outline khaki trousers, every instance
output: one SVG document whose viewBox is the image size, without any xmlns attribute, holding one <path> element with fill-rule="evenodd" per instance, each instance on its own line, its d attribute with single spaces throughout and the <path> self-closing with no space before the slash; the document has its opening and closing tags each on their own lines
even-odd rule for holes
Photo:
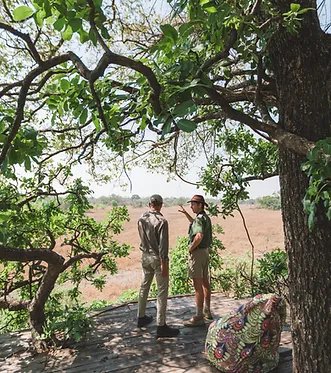
<svg viewBox="0 0 331 373">
<path fill-rule="evenodd" d="M 169 277 L 162 276 L 161 269 L 161 265 L 160 258 L 154 255 L 148 253 L 142 252 L 142 263 L 143 277 L 139 294 L 138 307 L 138 317 L 143 317 L 146 313 L 147 299 L 150 288 L 154 275 L 155 275 L 156 282 L 158 291 L 157 300 L 157 325 L 160 326 L 164 325 L 166 322 L 166 313 L 168 293 L 169 283 Z"/>
</svg>

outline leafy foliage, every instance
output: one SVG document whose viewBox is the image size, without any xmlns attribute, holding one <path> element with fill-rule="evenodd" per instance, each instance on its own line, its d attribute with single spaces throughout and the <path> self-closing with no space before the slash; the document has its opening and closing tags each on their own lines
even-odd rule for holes
<svg viewBox="0 0 331 373">
<path fill-rule="evenodd" d="M 45 306 L 47 330 L 42 334 L 45 336 L 61 327 L 66 328 L 66 336 L 77 339 L 79 335 L 83 335 L 83 329 L 89 325 L 88 319 L 84 316 L 86 312 L 85 308 L 78 303 L 80 294 L 79 285 L 89 282 L 99 290 L 105 285 L 106 279 L 105 272 L 98 274 L 99 268 L 111 274 L 117 273 L 116 258 L 128 255 L 130 247 L 125 244 L 119 244 L 112 236 L 121 233 L 123 222 L 129 220 L 127 208 L 123 206 L 112 209 L 105 222 L 97 222 L 86 214 L 90 206 L 87 197 L 90 192 L 88 188 L 84 187 L 79 179 L 75 181 L 68 194 L 63 200 L 66 208 L 62 207 L 60 201 L 50 197 L 46 200 L 41 198 L 35 202 L 21 203 L 22 195 L 13 185 L 3 184 L 1 191 L 1 204 L 8 206 L 0 225 L 3 232 L 3 244 L 9 247 L 28 247 L 32 250 L 41 250 L 52 252 L 57 257 L 56 251 L 62 246 L 62 252 L 66 259 L 59 267 L 58 275 L 55 279 L 57 285 L 62 287 L 69 283 L 71 288 L 68 292 L 68 302 L 63 301 L 63 294 L 51 296 Z M 1 295 L 8 297 L 15 291 L 16 302 L 28 305 L 36 296 L 42 280 L 47 272 L 47 265 L 37 258 L 25 263 L 18 261 L 1 261 L 2 269 L 0 280 Z M 15 315 L 6 310 L 3 319 L 4 331 L 26 325 L 28 313 L 23 310 Z M 8 205 L 9 196 L 11 201 L 16 200 L 16 205 Z M 32 184 L 32 180 L 26 179 L 26 183 Z M 9 317 L 12 325 L 8 326 Z"/>
<path fill-rule="evenodd" d="M 170 253 L 170 282 L 169 293 L 170 295 L 183 294 L 188 294 L 193 292 L 193 287 L 191 279 L 188 276 L 187 259 L 188 261 L 188 238 L 178 238 L 175 246 Z M 213 243 L 209 250 L 210 258 L 211 286 L 213 291 L 219 287 L 219 279 L 215 276 L 221 266 L 222 262 L 220 256 L 220 251 L 225 249 L 220 239 L 216 236 L 215 232 L 222 233 L 221 228 L 215 225 L 213 235 Z"/>
<path fill-rule="evenodd" d="M 87 279 L 101 289 L 105 278 L 94 279 L 94 269 L 104 268 L 112 272 L 116 270 L 115 257 L 126 254 L 128 248 L 120 248 L 107 234 L 113 223 L 101 224 L 88 219 L 85 214 L 87 206 L 84 183 L 73 180 L 72 170 L 84 162 L 95 180 L 104 181 L 127 174 L 137 164 L 185 179 L 193 162 L 204 157 L 206 166 L 197 170 L 195 183 L 216 196 L 221 195 L 224 216 L 229 215 L 247 195 L 246 189 L 251 180 L 263 180 L 279 173 L 278 152 L 303 156 L 314 148 L 316 141 L 329 135 L 329 100 L 321 100 L 319 107 L 312 98 L 318 87 L 324 97 L 328 97 L 328 81 L 320 82 L 330 58 L 317 16 L 317 5 L 311 9 L 290 1 L 203 1 L 183 0 L 172 2 L 172 14 L 163 20 L 144 10 L 145 2 L 126 0 L 121 1 L 91 0 L 36 0 L 29 2 L 5 1 L 0 9 L 1 49 L 0 132 L 1 208 L 0 219 L 0 255 L 4 268 L 0 302 L 2 308 L 26 309 L 30 303 L 35 307 L 29 321 L 37 335 L 42 333 L 45 324 L 44 307 L 59 274 L 62 281 L 72 281 L 74 285 L 70 296 L 79 296 L 78 284 Z M 306 166 L 311 183 L 303 202 L 310 228 L 316 227 L 317 233 L 300 235 L 300 246 L 304 248 L 306 240 L 316 245 L 327 257 L 323 236 L 330 229 L 320 217 L 326 213 L 329 218 L 328 165 L 313 152 Z M 69 256 L 66 260 L 54 251 L 56 239 L 61 236 L 69 247 Z M 294 110 L 284 98 L 289 90 L 292 95 L 307 93 L 305 97 L 301 97 L 300 110 Z M 306 78 L 312 66 L 319 74 L 313 87 L 307 91 Z M 327 355 L 319 344 L 311 361 L 322 362 Z M 65 196 L 68 209 L 64 214 L 58 205 L 60 196 Z M 297 321 L 298 328 L 312 336 L 313 325 L 303 326 Z M 20 300 L 18 305 L 6 296 L 15 291 L 19 293 Z M 48 288 L 39 296 L 37 288 L 45 280 Z M 290 237 L 297 238 L 290 224 L 286 224 Z M 325 266 L 323 280 L 329 277 L 330 266 Z M 306 352 L 314 351 L 306 346 L 301 364 L 307 360 Z M 294 255 L 289 257 L 293 271 L 296 264 Z M 306 273 L 309 268 L 307 263 L 297 274 Z M 46 276 L 46 267 L 52 269 L 53 276 Z M 108 251 L 113 244 L 116 256 Z M 292 50 L 300 62 L 293 60 Z M 312 318 L 306 315 L 308 325 Z M 296 285 L 295 278 L 290 283 Z"/>
<path fill-rule="evenodd" d="M 305 171 L 309 179 L 309 184 L 303 202 L 304 210 L 308 216 L 308 225 L 310 230 L 313 230 L 316 212 L 319 205 L 325 213 L 328 219 L 331 220 L 331 169 L 330 165 L 331 149 L 331 138 L 327 138 L 317 142 L 317 143 L 313 150 L 306 155 L 308 159 L 302 166 L 302 170 Z"/>
<path fill-rule="evenodd" d="M 217 273 L 218 278 L 219 288 L 227 294 L 239 298 L 244 298 L 261 293 L 276 293 L 287 297 L 288 293 L 288 285 L 287 280 L 288 276 L 287 263 L 287 254 L 278 248 L 265 254 L 255 262 L 253 278 L 251 280 L 251 257 L 234 259 L 229 257 L 225 260 Z"/>
<path fill-rule="evenodd" d="M 257 201 L 258 205 L 262 208 L 273 210 L 280 210 L 281 208 L 281 204 L 280 195 L 279 193 L 275 193 L 271 196 L 265 196 L 261 198 L 258 198 Z"/>
<path fill-rule="evenodd" d="M 265 293 L 274 293 L 287 296 L 288 292 L 288 285 L 287 280 L 288 276 L 287 261 L 287 256 L 286 252 L 282 251 L 278 248 L 271 252 L 264 254 L 262 258 L 258 259 L 258 272 L 256 275 L 256 282 L 254 285 L 254 294 Z"/>
</svg>

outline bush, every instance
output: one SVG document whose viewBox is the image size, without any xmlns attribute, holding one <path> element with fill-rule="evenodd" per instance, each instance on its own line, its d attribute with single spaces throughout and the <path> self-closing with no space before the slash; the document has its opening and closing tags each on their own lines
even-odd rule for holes
<svg viewBox="0 0 331 373">
<path fill-rule="evenodd" d="M 124 291 L 116 301 L 115 303 L 125 303 L 125 302 L 138 300 L 139 297 L 139 293 L 135 290 L 131 289 L 127 289 L 129 290 Z"/>
<path fill-rule="evenodd" d="M 266 254 L 255 262 L 253 270 L 253 278 L 251 278 L 251 257 L 237 259 L 229 258 L 224 261 L 222 266 L 217 273 L 218 277 L 219 290 L 223 291 L 229 296 L 233 296 L 236 298 L 243 298 L 253 296 L 260 293 L 275 293 L 287 297 L 287 279 L 288 275 L 287 268 L 287 254 L 278 248 Z"/>
<path fill-rule="evenodd" d="M 282 251 L 278 248 L 270 253 L 266 253 L 261 259 L 258 259 L 258 272 L 256 276 L 256 283 L 254 286 L 254 294 L 263 293 L 269 293 L 271 292 L 279 294 L 286 295 L 287 291 L 287 280 L 288 276 L 287 261 L 287 256 L 286 252 Z"/>
<path fill-rule="evenodd" d="M 280 195 L 279 193 L 275 193 L 271 196 L 265 196 L 261 198 L 258 198 L 257 201 L 258 204 L 261 208 L 273 210 L 280 210 L 281 208 L 281 202 Z"/>
<path fill-rule="evenodd" d="M 192 282 L 188 275 L 188 238 L 178 238 L 175 246 L 170 253 L 170 281 L 169 294 L 172 295 L 192 293 L 194 290 Z M 210 256 L 211 287 L 213 291 L 219 288 L 219 278 L 217 274 L 222 265 L 222 261 L 219 255 L 219 250 L 224 250 L 223 242 L 216 237 L 215 233 L 222 233 L 220 226 L 213 226 L 213 243 L 209 250 Z"/>
</svg>

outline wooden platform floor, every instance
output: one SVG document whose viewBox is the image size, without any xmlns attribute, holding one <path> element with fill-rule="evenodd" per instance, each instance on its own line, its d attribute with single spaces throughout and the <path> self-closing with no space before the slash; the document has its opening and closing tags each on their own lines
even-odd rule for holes
<svg viewBox="0 0 331 373">
<path fill-rule="evenodd" d="M 204 354 L 204 342 L 207 331 L 207 327 L 188 328 L 183 326 L 182 321 L 194 315 L 194 297 L 189 295 L 184 297 L 170 298 L 168 302 L 167 324 L 181 328 L 178 338 L 157 340 L 155 337 L 156 329 L 155 321 L 145 328 L 139 329 L 136 325 L 137 304 L 133 303 L 122 305 L 116 308 L 109 308 L 101 310 L 94 318 L 95 324 L 92 332 L 87 339 L 73 345 L 68 348 L 56 349 L 40 355 L 33 355 L 29 349 L 30 343 L 30 336 L 29 332 L 14 333 L 9 335 L 0 335 L 0 372 L 41 373 L 41 372 L 96 373 L 116 372 L 127 373 L 137 372 L 142 373 L 170 372 L 177 373 L 220 373 L 217 369 L 211 366 Z M 291 341 L 289 329 L 286 325 L 282 335 L 280 350 L 280 363 L 274 373 L 292 373 Z M 238 307 L 244 301 L 234 300 L 217 293 L 212 295 L 212 305 L 214 316 L 219 317 Z M 147 313 L 156 318 L 156 310 L 155 301 L 149 301 Z"/>
</svg>

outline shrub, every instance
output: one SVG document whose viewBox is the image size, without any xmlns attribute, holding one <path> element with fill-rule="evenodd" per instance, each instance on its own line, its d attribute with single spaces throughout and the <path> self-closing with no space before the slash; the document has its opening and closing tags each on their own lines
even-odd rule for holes
<svg viewBox="0 0 331 373">
<path fill-rule="evenodd" d="M 172 295 L 193 293 L 194 289 L 191 280 L 188 276 L 188 238 L 178 238 L 175 246 L 170 253 L 170 279 L 169 294 Z M 222 229 L 218 226 L 213 226 L 213 242 L 210 248 L 210 261 L 211 283 L 212 290 L 218 289 L 219 285 L 219 278 L 217 274 L 222 264 L 221 258 L 219 255 L 219 250 L 224 250 L 224 247 L 221 241 L 214 233 L 222 233 Z"/>
<path fill-rule="evenodd" d="M 136 290 L 131 289 L 127 289 L 129 290 L 124 291 L 116 301 L 115 303 L 124 303 L 130 301 L 138 300 L 139 294 Z"/>
<path fill-rule="evenodd" d="M 276 293 L 287 297 L 287 279 L 288 275 L 287 268 L 287 254 L 278 248 L 264 255 L 261 259 L 256 259 L 253 271 L 253 278 L 251 278 L 251 260 L 250 256 L 238 259 L 228 258 L 224 261 L 222 266 L 217 273 L 218 278 L 219 290 L 224 291 L 226 295 L 242 298 L 253 296 L 260 293 Z"/>
<path fill-rule="evenodd" d="M 261 198 L 258 198 L 257 201 L 258 204 L 261 208 L 275 210 L 280 210 L 281 208 L 281 202 L 280 195 L 279 193 L 275 193 L 271 196 L 265 196 Z"/>
<path fill-rule="evenodd" d="M 256 277 L 256 283 L 254 286 L 254 290 L 255 294 L 262 293 L 267 293 L 274 292 L 279 294 L 286 295 L 287 291 L 287 280 L 288 276 L 287 261 L 287 256 L 286 252 L 282 251 L 278 248 L 273 251 L 264 255 L 262 259 L 258 259 L 258 271 Z"/>
</svg>

